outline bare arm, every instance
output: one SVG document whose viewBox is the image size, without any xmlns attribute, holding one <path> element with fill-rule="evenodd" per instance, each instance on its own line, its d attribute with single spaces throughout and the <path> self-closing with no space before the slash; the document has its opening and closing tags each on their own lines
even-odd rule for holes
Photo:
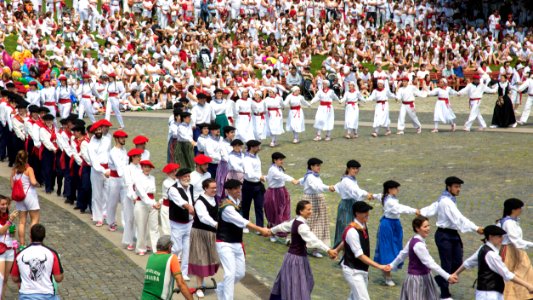
<svg viewBox="0 0 533 300">
<path fill-rule="evenodd" d="M 181 273 L 182 272 L 179 272 L 174 274 L 174 277 L 182 295 L 188 300 L 193 300 L 193 297 L 190 292 L 188 287 L 185 282 Z"/>
</svg>

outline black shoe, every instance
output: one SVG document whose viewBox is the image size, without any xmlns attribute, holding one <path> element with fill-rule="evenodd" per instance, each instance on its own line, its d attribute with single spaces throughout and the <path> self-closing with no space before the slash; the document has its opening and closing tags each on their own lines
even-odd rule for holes
<svg viewBox="0 0 533 300">
<path fill-rule="evenodd" d="M 79 210 L 80 209 L 77 205 L 76 207 L 75 205 L 74 210 Z"/>
<path fill-rule="evenodd" d="M 80 208 L 80 214 L 86 214 L 86 210 L 85 209 L 81 210 Z"/>
</svg>

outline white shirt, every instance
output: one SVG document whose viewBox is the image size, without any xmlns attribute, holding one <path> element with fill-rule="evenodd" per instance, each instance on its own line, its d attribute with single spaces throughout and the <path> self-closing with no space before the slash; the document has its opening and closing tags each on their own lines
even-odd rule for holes
<svg viewBox="0 0 533 300">
<path fill-rule="evenodd" d="M 167 176 L 167 178 L 163 181 L 162 186 L 161 195 L 162 199 L 166 199 L 167 200 L 169 199 L 168 195 L 168 191 L 177 181 L 177 180 Z"/>
<path fill-rule="evenodd" d="M 492 89 L 482 83 L 478 84 L 477 86 L 471 83 L 470 82 L 467 86 L 458 92 L 458 95 L 467 95 L 471 99 L 481 99 L 484 93 L 493 93 L 497 92 L 497 87 L 493 88 Z"/>
<path fill-rule="evenodd" d="M 341 199 L 354 199 L 358 201 L 362 201 L 366 199 L 368 195 L 367 191 L 361 189 L 358 185 L 357 181 L 354 177 L 348 176 L 343 176 L 342 180 L 335 185 L 335 191 L 340 194 Z"/>
<path fill-rule="evenodd" d="M 109 157 L 109 151 L 111 144 L 111 138 L 106 135 L 101 135 L 103 136 L 99 139 L 94 136 L 91 139 L 89 143 L 89 154 L 94 170 L 103 174 L 107 171 L 101 164 L 107 164 Z"/>
<path fill-rule="evenodd" d="M 298 233 L 306 243 L 307 248 L 312 249 L 319 249 L 323 251 L 327 251 L 331 248 L 327 245 L 314 234 L 307 223 L 307 220 L 301 216 L 297 216 L 296 218 L 289 221 L 284 222 L 270 229 L 274 235 L 281 232 L 289 233 L 291 232 L 293 223 L 296 219 L 297 220 L 303 223 L 298 227 Z"/>
<path fill-rule="evenodd" d="M 516 248 L 524 250 L 528 249 L 533 248 L 533 242 L 527 241 L 523 239 L 523 235 L 522 230 L 518 222 L 512 219 L 509 219 L 504 222 L 502 228 L 508 233 L 504 235 L 502 244 L 505 245 L 513 244 Z"/>
<path fill-rule="evenodd" d="M 43 127 L 40 128 L 39 136 L 41 143 L 50 151 L 55 151 L 58 149 L 57 148 L 53 143 L 51 140 L 52 135 L 51 134 L 48 130 L 47 128 Z M 52 127 L 51 131 L 57 131 L 56 130 L 55 127 Z M 56 132 L 56 136 L 57 136 L 57 132 Z"/>
<path fill-rule="evenodd" d="M 300 184 L 304 186 L 304 194 L 320 194 L 324 191 L 328 190 L 329 186 L 325 185 L 322 181 L 322 180 L 319 176 L 319 174 L 310 173 L 308 172 L 303 178 L 299 179 L 300 183 Z"/>
<path fill-rule="evenodd" d="M 242 152 L 238 153 L 233 151 L 231 151 L 228 156 L 228 170 L 231 171 L 239 172 L 243 173 L 244 172 L 244 168 L 243 161 L 244 155 Z"/>
<path fill-rule="evenodd" d="M 358 231 L 354 228 L 351 228 L 347 231 L 345 241 L 347 245 L 354 254 L 356 258 L 364 254 L 362 247 L 361 247 L 359 235 Z M 366 224 L 364 225 L 360 223 L 357 219 L 354 219 L 354 222 L 364 229 L 366 229 Z"/>
<path fill-rule="evenodd" d="M 278 188 L 283 187 L 285 186 L 285 182 L 288 182 L 294 180 L 294 178 L 286 174 L 285 173 L 283 169 L 273 164 L 269 169 L 266 178 L 269 188 Z"/>
<path fill-rule="evenodd" d="M 435 216 L 433 215 L 437 214 L 437 227 L 442 228 L 449 229 L 458 230 L 462 232 L 474 232 L 479 228 L 474 223 L 462 215 L 457 206 L 452 197 L 446 190 L 440 197 L 439 200 L 430 205 L 420 210 L 422 215 L 428 217 Z"/>
<path fill-rule="evenodd" d="M 443 270 L 441 266 L 437 264 L 431 256 L 427 248 L 425 240 L 418 233 L 412 238 L 421 241 L 414 245 L 413 250 L 415 254 L 425 266 L 435 272 L 442 277 L 447 280 L 450 276 L 450 274 Z M 398 255 L 390 265 L 395 270 L 397 269 L 398 265 L 404 261 L 408 257 L 409 253 L 409 247 L 411 240 L 411 238 L 406 244 L 402 251 Z"/>
<path fill-rule="evenodd" d="M 137 196 L 141 201 L 147 205 L 151 206 L 155 205 L 156 201 L 148 196 L 149 193 L 155 196 L 156 188 L 155 177 L 151 175 L 145 175 L 143 172 L 142 175 L 134 177 L 135 192 Z"/>
<path fill-rule="evenodd" d="M 241 214 L 237 212 L 233 206 L 227 206 L 222 212 L 221 216 L 222 220 L 226 222 L 231 223 L 240 228 L 245 228 L 250 222 L 251 221 L 245 219 Z M 238 206 L 240 202 L 240 200 L 234 199 L 230 196 L 228 194 L 228 199 Z"/>
<path fill-rule="evenodd" d="M 384 217 L 391 219 L 398 219 L 400 218 L 400 214 L 414 214 L 416 213 L 416 209 L 405 205 L 400 204 L 398 199 L 391 195 L 387 195 L 384 200 L 383 198 L 384 205 L 383 210 L 384 208 L 384 214 L 383 212 Z"/>
<path fill-rule="evenodd" d="M 205 155 L 210 157 L 212 159 L 212 163 L 214 164 L 218 164 L 222 158 L 222 155 L 223 149 L 220 142 L 221 140 L 221 137 L 215 138 L 210 135 L 206 140 L 205 147 Z"/>
<path fill-rule="evenodd" d="M 195 213 L 198 217 L 200 221 L 201 222 L 212 227 L 216 227 L 218 226 L 218 222 L 213 219 L 209 214 L 207 208 L 203 202 L 201 201 L 196 201 L 194 205 Z M 206 195 L 204 194 L 206 193 L 201 193 L 201 195 L 211 206 L 215 206 L 217 205 L 215 200 L 214 197 L 210 197 Z"/>
<path fill-rule="evenodd" d="M 205 103 L 203 106 L 199 105 L 200 104 L 194 106 L 191 110 L 191 124 L 193 124 L 193 126 L 204 123 L 209 124 L 215 119 L 215 114 L 212 108 L 209 103 Z"/>
<path fill-rule="evenodd" d="M 117 171 L 119 177 L 123 177 L 125 169 L 125 168 L 128 164 L 128 158 L 126 149 L 122 148 L 113 147 L 110 151 L 109 154 L 109 159 L 108 161 L 110 170 L 114 170 Z"/>
<path fill-rule="evenodd" d="M 189 142 L 193 141 L 193 133 L 192 126 L 189 124 L 182 122 L 177 127 L 177 140 L 180 142 Z"/>
<path fill-rule="evenodd" d="M 193 194 L 195 202 L 198 198 L 203 192 L 203 190 L 202 185 L 204 180 L 209 179 L 211 178 L 211 174 L 208 172 L 202 174 L 195 170 L 190 175 L 190 184 L 193 185 Z"/>
<path fill-rule="evenodd" d="M 256 155 L 250 154 L 248 151 L 244 156 L 243 160 L 244 174 L 244 180 L 251 182 L 259 182 L 262 175 L 261 168 L 261 163 L 260 158 Z"/>
</svg>

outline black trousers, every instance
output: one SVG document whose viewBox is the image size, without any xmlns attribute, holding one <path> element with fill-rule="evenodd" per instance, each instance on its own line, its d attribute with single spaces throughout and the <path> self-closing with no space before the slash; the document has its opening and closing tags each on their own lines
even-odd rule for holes
<svg viewBox="0 0 533 300">
<path fill-rule="evenodd" d="M 251 205 L 253 200 L 255 213 L 256 221 L 256 225 L 262 227 L 264 226 L 264 214 L 263 209 L 265 188 L 261 182 L 251 182 L 244 180 L 242 187 L 242 215 L 245 219 L 249 220 L 249 216 Z"/>
<path fill-rule="evenodd" d="M 456 230 L 448 229 L 438 228 L 435 234 L 435 241 L 438 249 L 441 262 L 442 269 L 450 274 L 455 272 L 463 263 L 463 244 L 460 235 Z M 447 280 L 440 276 L 436 276 L 435 279 L 441 290 L 441 298 L 452 298 L 451 294 L 449 290 L 449 284 Z"/>
</svg>

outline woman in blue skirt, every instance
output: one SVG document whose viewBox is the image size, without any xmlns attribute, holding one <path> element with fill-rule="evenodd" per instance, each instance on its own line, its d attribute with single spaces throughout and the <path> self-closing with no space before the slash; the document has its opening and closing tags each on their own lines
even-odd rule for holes
<svg viewBox="0 0 533 300">
<path fill-rule="evenodd" d="M 375 195 L 364 190 L 359 187 L 356 178 L 356 176 L 359 172 L 361 165 L 357 160 L 351 160 L 347 162 L 345 174 L 342 178 L 341 181 L 334 186 L 336 192 L 341 196 L 341 200 L 338 206 L 336 226 L 335 233 L 335 237 L 333 245 L 334 249 L 342 240 L 342 235 L 345 229 L 353 220 L 353 216 L 352 207 L 355 202 L 374 199 L 380 196 L 379 195 Z"/>
<path fill-rule="evenodd" d="M 377 241 L 374 259 L 377 263 L 385 265 L 392 263 L 403 247 L 403 229 L 400 220 L 400 214 L 420 214 L 419 210 L 405 205 L 400 204 L 398 198 L 400 183 L 390 180 L 383 184 L 382 204 L 384 212 L 380 222 L 377 234 Z M 383 273 L 386 286 L 395 286 L 390 271 Z M 397 268 L 401 268 L 400 264 Z"/>
</svg>

